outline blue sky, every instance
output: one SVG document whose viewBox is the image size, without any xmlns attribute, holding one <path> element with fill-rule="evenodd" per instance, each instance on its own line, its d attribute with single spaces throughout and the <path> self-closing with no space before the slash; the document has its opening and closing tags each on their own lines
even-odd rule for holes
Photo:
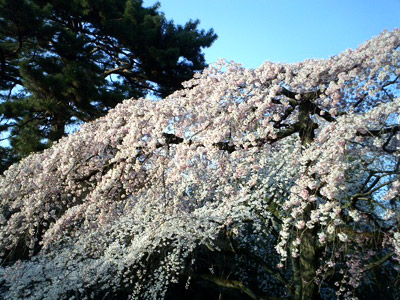
<svg viewBox="0 0 400 300">
<path fill-rule="evenodd" d="M 160 10 L 165 13 L 167 19 L 172 19 L 177 24 L 183 24 L 190 19 L 200 19 L 200 29 L 214 28 L 219 37 L 213 45 L 204 51 L 208 63 L 214 62 L 220 58 L 224 58 L 238 62 L 249 68 L 259 67 L 264 61 L 285 62 L 295 62 L 310 58 L 328 58 L 347 49 L 355 47 L 386 29 L 390 30 L 400 27 L 400 0 L 280 0 L 160 0 L 161 5 Z M 157 0 L 144 0 L 144 6 L 149 6 L 154 4 Z"/>
</svg>

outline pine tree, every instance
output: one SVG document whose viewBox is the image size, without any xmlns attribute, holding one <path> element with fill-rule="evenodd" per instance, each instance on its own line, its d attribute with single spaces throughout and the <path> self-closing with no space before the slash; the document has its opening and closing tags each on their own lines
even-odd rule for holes
<svg viewBox="0 0 400 300">
<path fill-rule="evenodd" d="M 0 0 L 0 131 L 9 144 L 3 142 L 1 149 L 0 173 L 13 162 L 35 151 L 43 150 L 65 135 L 67 126 L 95 119 L 126 98 L 137 98 L 150 93 L 164 97 L 180 87 L 181 82 L 191 78 L 194 72 L 202 69 L 206 66 L 202 48 L 209 47 L 216 38 L 212 29 L 207 31 L 197 29 L 199 22 L 190 20 L 183 27 L 167 20 L 157 4 L 147 9 L 140 0 Z"/>
</svg>

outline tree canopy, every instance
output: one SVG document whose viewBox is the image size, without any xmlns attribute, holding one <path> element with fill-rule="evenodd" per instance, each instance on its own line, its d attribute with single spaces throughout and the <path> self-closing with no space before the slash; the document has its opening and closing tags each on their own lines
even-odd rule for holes
<svg viewBox="0 0 400 300">
<path fill-rule="evenodd" d="M 191 79 L 195 71 L 201 70 L 206 66 L 202 48 L 209 47 L 216 38 L 213 30 L 206 31 L 197 29 L 199 21 L 190 21 L 183 25 L 176 25 L 158 11 L 158 5 L 151 7 L 143 7 L 142 0 L 115 0 L 109 1 L 87 0 L 0 0 L 0 131 L 11 144 L 1 148 L 0 173 L 13 162 L 35 151 L 43 150 L 62 137 L 69 126 L 98 118 L 123 100 L 131 97 L 138 98 L 150 92 L 163 97 L 182 87 L 181 82 Z"/>
<path fill-rule="evenodd" d="M 144 99 L 123 101 L 103 117 L 83 125 L 80 131 L 62 139 L 41 153 L 31 155 L 9 168 L 0 179 L 0 251 L 2 255 L 0 293 L 3 299 L 165 299 L 205 298 L 252 299 L 394 299 L 399 296 L 400 235 L 399 231 L 400 145 L 400 30 L 383 33 L 360 46 L 326 60 L 308 60 L 294 64 L 266 63 L 257 69 L 250 70 L 232 62 L 221 62 L 208 68 L 185 83 L 185 87 L 160 101 Z"/>
</svg>

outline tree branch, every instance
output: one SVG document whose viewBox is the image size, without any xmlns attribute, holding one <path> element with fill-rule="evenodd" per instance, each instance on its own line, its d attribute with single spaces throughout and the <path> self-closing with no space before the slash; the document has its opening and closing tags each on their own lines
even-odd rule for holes
<svg viewBox="0 0 400 300">
<path fill-rule="evenodd" d="M 124 75 L 125 74 L 129 74 L 131 73 L 130 69 L 134 66 L 131 64 L 124 64 L 124 65 L 117 67 L 116 68 L 107 70 L 103 72 L 105 76 L 107 76 L 115 73 L 116 74 Z"/>
<path fill-rule="evenodd" d="M 210 281 L 220 286 L 225 288 L 238 289 L 242 291 L 248 295 L 251 298 L 255 300 L 279 300 L 286 299 L 288 298 L 276 297 L 267 297 L 255 295 L 257 294 L 249 288 L 240 281 L 236 280 L 230 280 L 222 278 L 209 274 L 203 274 L 199 276 L 199 277 L 208 281 Z"/>
<path fill-rule="evenodd" d="M 374 137 L 389 133 L 391 133 L 393 134 L 399 131 L 400 129 L 400 125 L 392 125 L 394 126 L 389 126 L 384 128 L 373 130 L 369 130 L 365 132 L 357 132 L 357 135 L 360 136 L 370 136 Z"/>
<path fill-rule="evenodd" d="M 235 247 L 234 242 L 231 236 L 229 236 L 229 238 L 230 244 L 229 242 L 230 247 L 226 247 L 223 252 L 230 254 L 238 254 L 247 258 L 255 262 L 265 271 L 271 275 L 277 280 L 281 282 L 289 292 L 291 294 L 295 293 L 292 285 L 283 275 L 279 270 L 276 270 L 267 264 L 263 259 L 252 253 L 246 248 Z"/>
<path fill-rule="evenodd" d="M 250 253 L 245 253 L 244 255 L 249 257 L 249 258 L 254 260 L 259 264 L 262 269 L 271 275 L 283 284 L 291 294 L 294 294 L 294 290 L 293 287 L 289 281 L 288 282 L 279 271 L 275 270 L 267 264 L 260 258 Z"/>
<path fill-rule="evenodd" d="M 368 271 L 381 265 L 387 261 L 390 258 L 394 255 L 394 252 L 390 252 L 378 260 L 372 263 L 363 268 L 364 273 L 366 271 Z"/>
<path fill-rule="evenodd" d="M 292 107 L 296 106 L 298 103 L 303 102 L 308 102 L 310 106 L 310 111 L 311 111 L 315 114 L 317 114 L 324 119 L 329 122 L 333 122 L 337 120 L 327 111 L 322 109 L 314 103 L 311 101 L 316 99 L 320 96 L 321 92 L 319 90 L 300 94 L 300 98 L 299 100 L 295 99 L 297 94 L 283 87 L 282 88 L 282 94 L 287 97 L 291 99 L 292 101 L 290 102 Z M 341 115 L 343 114 L 339 114 L 337 115 Z"/>
<path fill-rule="evenodd" d="M 289 136 L 297 132 L 301 129 L 299 123 L 295 123 L 290 127 L 284 130 L 279 131 L 274 138 L 270 137 L 256 139 L 255 143 L 250 144 L 247 148 L 259 147 L 267 143 L 273 143 L 279 140 Z M 216 147 L 220 150 L 225 151 L 231 153 L 235 151 L 242 150 L 245 148 L 243 145 L 231 145 L 230 142 L 217 142 L 212 145 Z M 179 144 L 184 142 L 184 139 L 173 134 L 167 133 L 163 133 L 163 137 L 165 138 L 165 144 L 158 143 L 156 146 L 158 149 L 166 144 L 170 145 L 171 144 Z M 191 139 L 186 142 L 190 145 L 194 143 Z M 204 147 L 204 144 L 198 144 L 197 147 Z"/>
<path fill-rule="evenodd" d="M 304 102 L 313 100 L 317 98 L 318 98 L 321 93 L 320 90 L 313 91 L 309 92 L 303 93 L 298 94 L 289 90 L 284 87 L 281 87 L 281 94 L 297 102 Z M 298 100 L 296 99 L 296 95 L 300 95 L 300 100 Z"/>
</svg>

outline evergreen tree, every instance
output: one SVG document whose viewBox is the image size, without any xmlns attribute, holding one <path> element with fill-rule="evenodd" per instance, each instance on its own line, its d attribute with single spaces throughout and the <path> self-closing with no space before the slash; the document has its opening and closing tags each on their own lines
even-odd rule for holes
<svg viewBox="0 0 400 300">
<path fill-rule="evenodd" d="M 206 31 L 197 29 L 199 21 L 189 21 L 183 26 L 175 24 L 158 11 L 158 4 L 146 9 L 140 0 L 0 0 L 0 129 L 3 139 L 8 139 L 10 145 L 3 143 L 1 148 L 0 173 L 12 163 L 32 152 L 44 149 L 59 139 L 65 134 L 67 126 L 95 119 L 126 98 L 138 98 L 151 92 L 159 96 L 164 97 L 180 87 L 181 82 L 190 79 L 195 71 L 202 69 L 206 66 L 202 48 L 209 47 L 216 38 L 213 30 Z"/>
</svg>

